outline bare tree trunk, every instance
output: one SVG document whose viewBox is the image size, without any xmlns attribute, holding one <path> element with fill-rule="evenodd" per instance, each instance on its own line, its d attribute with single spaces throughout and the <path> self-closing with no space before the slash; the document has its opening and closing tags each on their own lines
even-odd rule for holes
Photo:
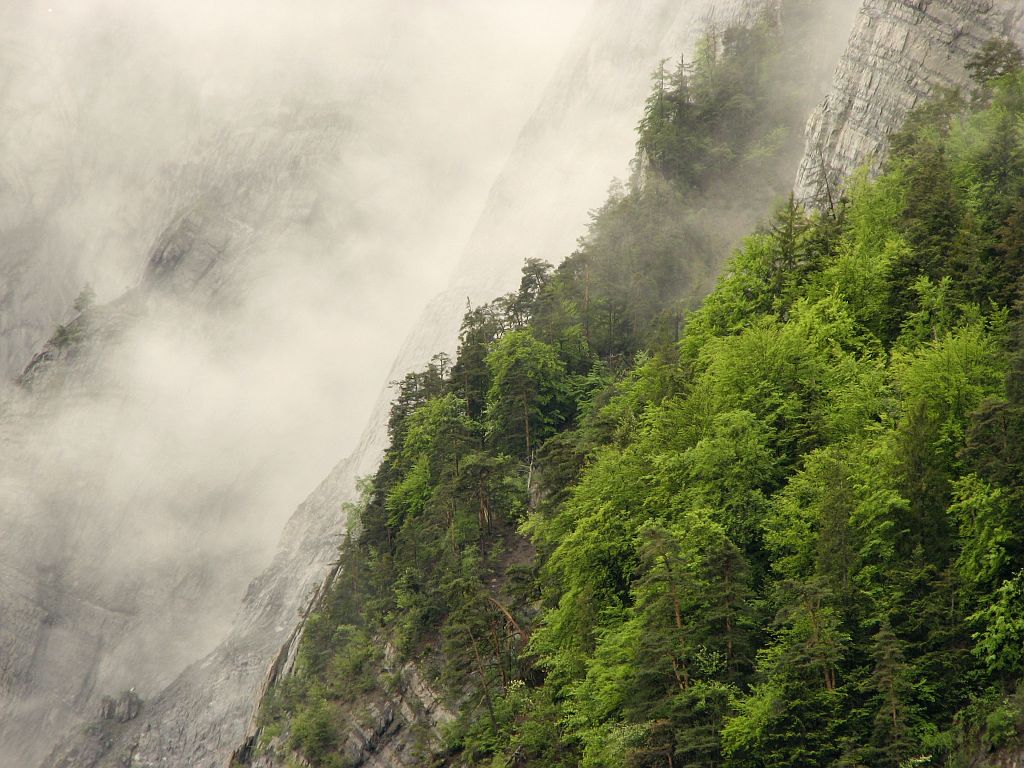
<svg viewBox="0 0 1024 768">
<path fill-rule="evenodd" d="M 477 641 L 471 630 L 467 630 L 470 637 L 475 661 L 479 674 L 484 696 L 487 706 L 492 726 L 493 733 L 497 733 L 498 729 L 492 700 L 490 694 L 487 680 L 481 657 L 478 650 Z"/>
<path fill-rule="evenodd" d="M 505 606 L 492 596 L 488 595 L 487 598 L 506 618 L 510 624 L 520 636 L 524 644 L 528 642 L 530 638 L 529 634 L 524 630 Z"/>
<path fill-rule="evenodd" d="M 531 454 L 531 444 L 529 420 L 529 413 L 527 399 L 524 393 L 522 400 L 524 416 L 524 428 L 525 434 L 526 454 L 528 458 Z"/>
</svg>

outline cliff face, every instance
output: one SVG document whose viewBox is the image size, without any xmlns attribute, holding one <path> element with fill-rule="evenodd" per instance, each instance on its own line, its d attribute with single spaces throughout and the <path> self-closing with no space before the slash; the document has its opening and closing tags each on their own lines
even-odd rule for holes
<svg viewBox="0 0 1024 768">
<path fill-rule="evenodd" d="M 970 82 L 966 65 L 988 40 L 1001 36 L 1024 42 L 1024 4 L 1019 0 L 865 0 L 857 17 L 846 50 L 837 69 L 831 92 L 808 121 L 808 150 L 801 164 L 796 182 L 797 195 L 804 198 L 813 197 L 824 178 L 834 185 L 862 163 L 877 171 L 883 160 L 889 134 L 900 126 L 910 111 L 938 88 L 961 88 Z"/>
<path fill-rule="evenodd" d="M 189 430 L 177 428 L 203 412 L 202 397 L 188 395 L 189 367 L 211 365 L 219 354 L 229 358 L 241 337 L 238 324 L 223 321 L 259 281 L 260 266 L 296 222 L 307 222 L 316 203 L 318 184 L 308 171 L 291 168 L 291 153 L 300 153 L 312 168 L 321 168 L 345 133 L 345 122 L 319 114 L 314 128 L 305 119 L 264 126 L 209 149 L 232 170 L 211 164 L 182 169 L 175 185 L 193 191 L 193 202 L 167 226 L 138 287 L 112 302 L 88 308 L 52 337 L 0 404 L 0 518 L 5 535 L 0 538 L 0 765 L 29 765 L 50 750 L 55 734 L 103 709 L 103 695 L 137 686 L 143 696 L 162 688 L 202 650 L 208 650 L 226 633 L 235 604 L 252 575 L 265 565 L 276 530 L 252 515 L 260 506 L 261 459 L 242 450 L 221 466 L 238 473 L 227 481 L 203 470 L 202 462 L 215 462 L 228 445 L 212 434 L 206 447 L 190 444 Z M 223 199 L 211 179 L 248 190 L 246 198 Z M 206 361 L 189 360 L 179 343 L 192 350 L 203 339 Z M 178 396 L 163 388 L 178 377 Z"/>
<path fill-rule="evenodd" d="M 181 200 L 175 197 L 184 189 L 161 182 L 163 165 L 186 152 L 187 126 L 198 121 L 198 88 L 177 70 L 172 58 L 160 55 L 153 31 L 121 18 L 122 35 L 103 38 L 98 26 L 61 37 L 56 19 L 37 20 L 47 9 L 24 6 L 0 12 L 0 121 L 5 126 L 0 139 L 0 379 L 0 388 L 18 375 L 60 322 L 71 318 L 72 301 L 88 279 L 105 296 L 117 295 L 133 282 L 143 264 L 147 248 Z M 148 137 L 145 153 L 130 150 L 139 135 Z"/>
<path fill-rule="evenodd" d="M 155 711 L 153 698 L 227 637 L 248 584 L 267 567 L 294 507 L 354 445 L 392 356 L 390 327 L 404 329 L 423 303 L 424 275 L 436 263 L 457 212 L 483 198 L 492 148 L 459 141 L 486 132 L 500 151 L 515 139 L 515 127 L 497 127 L 479 104 L 440 122 L 436 112 L 465 94 L 466 81 L 450 86 L 455 54 L 423 38 L 423 17 L 406 3 L 355 2 L 375 35 L 339 54 L 336 17 L 308 63 L 292 49 L 238 53 L 248 29 L 231 24 L 218 48 L 217 15 L 205 5 L 101 2 L 54 6 L 0 3 L 0 348 L 21 383 L 0 391 L 0 767 L 21 768 L 41 761 L 58 741 L 109 710 L 103 698 L 135 687 L 144 713 Z M 270 33 L 276 42 L 294 42 L 295 28 L 336 3 L 277 3 L 285 30 Z M 299 573 L 299 590 L 321 579 L 335 546 L 324 542 L 323 559 L 309 565 L 295 549 L 281 551 Z M 176 44 L 157 15 L 164 10 L 175 20 L 199 19 L 202 40 Z M 265 640 L 279 646 L 301 618 L 284 599 Z M 70 307 L 88 273 L 102 301 L 77 318 Z M 199 721 L 210 693 L 199 684 L 176 700 Z M 296 538 L 322 541 L 339 513 L 334 500 L 316 497 L 332 513 L 322 527 Z M 103 720 L 101 746 L 139 718 Z M 269 656 L 262 645 L 252 664 L 264 674 Z M 356 467 L 343 477 L 347 494 L 354 488 Z M 408 77 L 410 58 L 423 65 L 416 78 Z M 415 151 L 426 167 L 403 164 Z M 360 66 L 335 67 L 335 54 Z M 529 108 L 513 97 L 509 113 Z M 16 328 L 31 330 L 15 345 Z M 210 750 L 231 750 L 212 738 Z M 404 28 L 380 27 L 381 17 Z"/>
</svg>

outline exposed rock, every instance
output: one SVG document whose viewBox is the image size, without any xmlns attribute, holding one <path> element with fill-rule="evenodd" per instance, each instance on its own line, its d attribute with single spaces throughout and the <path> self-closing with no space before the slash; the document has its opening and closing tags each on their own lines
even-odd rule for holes
<svg viewBox="0 0 1024 768">
<path fill-rule="evenodd" d="M 378 690 L 367 693 L 355 704 L 341 706 L 339 717 L 345 724 L 338 749 L 351 768 L 413 768 L 424 765 L 429 757 L 437 755 L 443 746 L 439 736 L 442 727 L 456 717 L 442 702 L 439 694 L 426 680 L 414 664 L 408 663 L 398 667 L 396 650 L 389 644 L 385 646 L 379 669 L 374 670 L 375 679 L 396 679 L 393 691 Z M 288 748 L 288 734 L 284 733 L 245 757 L 253 768 L 280 768 L 288 758 L 302 760 Z"/>
<path fill-rule="evenodd" d="M 797 175 L 796 192 L 802 199 L 816 198 L 826 178 L 833 187 L 863 163 L 877 173 L 883 160 L 889 134 L 900 127 L 909 112 L 939 88 L 962 88 L 970 82 L 966 65 L 988 40 L 1005 36 L 1024 44 L 1024 4 L 1017 0 L 864 0 L 836 74 L 831 92 L 809 120 L 807 150 Z"/>
<path fill-rule="evenodd" d="M 248 525 L 254 499 L 239 478 L 223 478 L 219 484 L 183 483 L 161 507 L 160 476 L 151 466 L 145 478 L 109 476 L 108 468 L 124 465 L 127 433 L 120 429 L 130 408 L 150 409 L 125 380 L 125 371 L 145 370 L 146 361 L 135 358 L 137 334 L 151 330 L 197 334 L 215 340 L 220 312 L 228 311 L 248 287 L 245 281 L 295 222 L 306 224 L 317 201 L 318 175 L 349 128 L 329 110 L 315 109 L 316 121 L 307 120 L 306 111 L 244 132 L 243 141 L 228 133 L 198 152 L 195 165 L 182 169 L 172 184 L 189 203 L 181 216 L 171 217 L 153 252 L 142 282 L 115 301 L 91 306 L 59 327 L 24 370 L 18 385 L 0 396 L 0 561 L 0 766 L 35 765 L 60 736 L 103 709 L 100 692 L 135 683 L 146 697 L 164 688 L 180 671 L 224 637 L 244 586 L 267 564 L 277 527 L 257 534 Z M 113 703 L 114 719 L 126 727 L 140 712 L 124 696 Z M 221 185 L 245 187 L 246 199 L 218 194 Z M 107 739 L 121 738 L 123 729 L 95 731 Z M 214 554 L 202 542 L 225 538 Z M 291 162 L 296 153 L 307 159 L 306 166 Z M 201 160 L 216 157 L 215 170 Z M 169 469 L 194 476 L 187 467 Z"/>
<path fill-rule="evenodd" d="M 0 386 L 17 376 L 57 324 L 68 321 L 74 296 L 94 273 L 109 277 L 106 294 L 123 290 L 122 274 L 135 275 L 144 261 L 147 248 L 180 201 L 173 190 L 159 183 L 160 167 L 183 149 L 178 142 L 193 119 L 197 93 L 186 88 L 172 61 L 148 62 L 148 66 L 131 66 L 143 59 L 154 30 L 136 27 L 116 40 L 105 39 L 98 55 L 81 61 L 81 40 L 69 41 L 30 23 L 35 9 L 24 5 L 18 13 L 4 8 L 0 28 L 0 149 L 0 373 Z M 177 99 L 153 98 L 142 107 L 134 100 L 140 81 L 151 94 L 176 93 Z M 146 153 L 125 153 L 125 137 L 148 136 Z M 101 97 L 82 80 L 93 76 L 107 85 Z M 120 23 L 131 27 L 126 13 Z M 115 122 L 109 118 L 115 111 L 121 116 Z M 90 224 L 99 218 L 103 227 Z"/>
<path fill-rule="evenodd" d="M 1024 752 L 1019 747 L 1009 750 L 1005 750 L 991 758 L 988 764 L 993 768 L 1024 768 Z"/>
<path fill-rule="evenodd" d="M 116 698 L 109 696 L 103 696 L 100 703 L 100 720 L 111 720 L 121 723 L 126 723 L 136 718 L 141 710 L 141 701 L 134 688 L 123 692 Z"/>
</svg>

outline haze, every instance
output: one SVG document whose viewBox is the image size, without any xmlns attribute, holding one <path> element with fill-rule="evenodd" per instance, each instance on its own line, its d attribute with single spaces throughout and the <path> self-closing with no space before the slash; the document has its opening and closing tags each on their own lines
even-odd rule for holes
<svg viewBox="0 0 1024 768">
<path fill-rule="evenodd" d="M 224 3 L 57 0 L 0 7 L 0 348 L 5 378 L 17 376 L 58 325 L 73 319 L 72 301 L 87 282 L 96 289 L 98 306 L 86 315 L 100 331 L 57 353 L 57 360 L 35 367 L 28 391 L 8 385 L 0 415 L 0 720 L 0 764 L 24 765 L 46 753 L 47 737 L 35 729 L 63 725 L 73 710 L 103 693 L 134 685 L 146 696 L 211 647 L 229 624 L 246 582 L 265 564 L 289 512 L 357 440 L 401 341 L 426 300 L 446 283 L 494 179 L 584 12 L 585 2 L 480 3 L 472 0 Z M 218 249 L 209 263 L 187 263 L 167 279 L 144 273 L 153 246 L 187 233 Z"/>
</svg>

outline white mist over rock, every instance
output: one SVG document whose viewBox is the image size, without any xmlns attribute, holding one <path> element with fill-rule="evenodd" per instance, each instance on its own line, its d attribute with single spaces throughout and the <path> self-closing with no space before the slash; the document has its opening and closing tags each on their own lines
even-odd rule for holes
<svg viewBox="0 0 1024 768">
<path fill-rule="evenodd" d="M 5 371 L 22 379 L 0 394 L 0 765 L 21 767 L 41 761 L 60 736 L 99 716 L 103 697 L 133 687 L 146 702 L 225 637 L 246 586 L 269 562 L 288 515 L 342 454 L 353 449 L 402 335 L 431 292 L 440 288 L 497 172 L 583 9 L 570 2 L 539 28 L 536 2 L 494 9 L 458 0 L 422 7 L 380 2 L 220 4 L 78 0 L 3 10 L 3 87 L 0 91 L 0 189 L 0 333 Z M 71 305 L 85 282 L 94 284 L 99 302 L 79 315 Z M 517 71 L 483 81 L 478 70 L 495 71 L 508 59 L 523 60 Z"/>
</svg>

